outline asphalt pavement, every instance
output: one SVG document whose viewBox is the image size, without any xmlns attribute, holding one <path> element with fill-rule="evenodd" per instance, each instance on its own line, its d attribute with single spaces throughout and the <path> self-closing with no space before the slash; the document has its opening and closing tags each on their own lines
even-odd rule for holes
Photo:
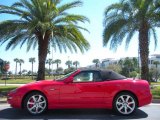
<svg viewBox="0 0 160 120">
<path fill-rule="evenodd" d="M 122 116 L 118 115 L 111 110 L 103 109 L 67 109 L 53 110 L 49 110 L 45 113 L 41 115 L 35 116 L 31 115 L 24 110 L 12 108 L 7 104 L 0 104 L 0 119 L 7 120 L 14 119 L 19 120 L 34 119 L 34 120 L 38 119 L 43 120 L 62 119 L 78 119 L 76 120 L 85 119 L 94 119 L 101 120 L 99 119 L 112 120 L 138 120 L 136 119 L 143 120 L 160 120 L 160 104 L 150 104 L 146 106 L 140 108 L 136 110 L 137 111 L 133 114 L 128 116 Z"/>
</svg>

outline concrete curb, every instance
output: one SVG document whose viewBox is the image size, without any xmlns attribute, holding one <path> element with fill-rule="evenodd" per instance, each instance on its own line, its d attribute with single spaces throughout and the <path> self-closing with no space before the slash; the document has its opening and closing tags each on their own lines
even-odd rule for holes
<svg viewBox="0 0 160 120">
<path fill-rule="evenodd" d="M 8 102 L 6 101 L 0 101 L 0 104 L 6 104 Z"/>
<path fill-rule="evenodd" d="M 152 103 L 160 103 L 160 99 L 154 99 L 153 98 Z"/>
</svg>

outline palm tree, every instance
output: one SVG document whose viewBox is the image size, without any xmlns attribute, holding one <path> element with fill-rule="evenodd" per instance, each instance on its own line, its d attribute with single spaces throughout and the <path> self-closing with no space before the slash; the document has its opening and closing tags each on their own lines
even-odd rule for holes
<svg viewBox="0 0 160 120">
<path fill-rule="evenodd" d="M 17 72 L 17 63 L 20 61 L 18 60 L 20 59 L 16 58 L 15 57 L 14 62 L 16 62 L 15 73 L 15 78 L 16 80 Z"/>
<path fill-rule="evenodd" d="M 35 58 L 34 57 L 30 57 L 32 58 L 29 58 L 29 62 L 31 62 L 32 66 L 32 81 L 33 79 L 33 66 L 35 62 Z"/>
<path fill-rule="evenodd" d="M 99 59 L 95 59 L 91 62 L 95 63 L 95 67 L 97 68 L 99 63 L 100 63 L 100 60 Z"/>
<path fill-rule="evenodd" d="M 107 46 L 108 43 L 110 43 L 110 49 L 116 50 L 119 45 L 121 45 L 123 38 L 126 38 L 126 48 L 127 48 L 130 42 L 132 37 L 134 36 L 135 32 L 138 32 L 139 48 L 140 52 L 141 66 L 141 78 L 144 79 L 149 80 L 148 58 L 149 52 L 149 43 L 151 34 L 153 33 L 153 34 L 155 45 L 157 44 L 157 40 L 155 27 L 159 27 L 159 10 L 156 5 L 158 5 L 156 0 L 123 0 L 119 3 L 113 4 L 107 7 L 105 11 L 104 23 L 103 40 L 103 46 Z"/>
<path fill-rule="evenodd" d="M 77 69 L 79 64 L 81 64 L 77 61 L 75 61 L 74 60 L 73 65 L 75 65 L 76 70 Z"/>
<path fill-rule="evenodd" d="M 20 73 L 19 71 L 21 77 L 22 71 L 21 69 L 22 63 L 24 63 L 24 60 L 23 59 L 19 59 L 18 61 L 20 68 Z"/>
<path fill-rule="evenodd" d="M 65 63 L 68 67 L 68 69 L 71 68 L 72 62 L 73 61 L 67 60 L 69 61 L 65 61 L 67 62 Z"/>
<path fill-rule="evenodd" d="M 31 47 L 36 48 L 36 45 L 38 45 L 38 73 L 37 80 L 41 80 L 45 79 L 45 63 L 49 46 L 53 44 L 52 48 L 53 46 L 56 50 L 56 48 L 60 50 L 61 53 L 64 50 L 66 53 L 68 49 L 72 52 L 74 51 L 77 52 L 79 48 L 82 53 L 89 49 L 90 46 L 88 42 L 84 37 L 81 30 L 87 31 L 88 30 L 82 27 L 77 23 L 81 22 L 83 23 L 90 20 L 84 16 L 80 15 L 70 14 L 68 13 L 70 9 L 77 7 L 82 5 L 82 2 L 78 0 L 79 1 L 75 1 L 68 3 L 62 4 L 60 0 L 20 0 L 21 1 L 17 2 L 10 6 L 0 5 L 0 13 L 6 14 L 10 14 L 15 16 L 15 19 L 3 21 L 0 22 L 0 39 L 1 37 L 0 43 L 2 44 L 8 42 L 6 48 L 6 50 L 15 48 L 18 45 L 23 46 L 25 42 L 26 44 L 27 42 L 27 50 L 30 50 Z"/>
<path fill-rule="evenodd" d="M 61 60 L 60 59 L 56 59 L 55 61 L 54 59 L 54 62 L 57 66 L 57 70 L 59 68 L 59 64 L 61 64 Z"/>
<path fill-rule="evenodd" d="M 135 57 L 132 58 L 133 66 L 136 68 L 138 68 L 138 59 Z"/>
<path fill-rule="evenodd" d="M 51 70 L 50 67 L 53 62 L 53 60 L 52 59 L 48 59 L 46 62 L 47 65 L 48 63 L 49 67 L 49 76 L 50 78 L 50 74 Z"/>
<path fill-rule="evenodd" d="M 133 62 L 132 59 L 129 58 L 129 57 L 126 57 L 123 64 L 125 69 L 127 70 L 129 76 L 130 75 L 131 69 L 133 69 Z M 129 77 L 130 77 L 130 76 Z"/>
<path fill-rule="evenodd" d="M 121 59 L 118 61 L 118 63 L 121 67 L 122 69 L 123 67 L 124 61 Z"/>
</svg>

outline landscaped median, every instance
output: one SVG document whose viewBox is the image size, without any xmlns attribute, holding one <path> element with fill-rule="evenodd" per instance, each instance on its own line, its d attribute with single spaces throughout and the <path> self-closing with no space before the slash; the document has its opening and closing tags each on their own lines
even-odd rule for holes
<svg viewBox="0 0 160 120">
<path fill-rule="evenodd" d="M 153 102 L 158 103 L 160 103 L 160 86 L 159 85 L 157 86 L 153 86 L 151 89 L 151 90 L 153 97 Z"/>
<path fill-rule="evenodd" d="M 14 89 L 18 87 L 18 86 L 9 85 L 7 86 L 0 86 L 0 103 L 2 103 L 6 102 L 6 98 L 7 94 L 9 91 Z M 153 96 L 153 102 L 160 103 L 160 86 L 158 85 L 153 85 L 155 86 L 151 87 L 151 91 Z"/>
</svg>

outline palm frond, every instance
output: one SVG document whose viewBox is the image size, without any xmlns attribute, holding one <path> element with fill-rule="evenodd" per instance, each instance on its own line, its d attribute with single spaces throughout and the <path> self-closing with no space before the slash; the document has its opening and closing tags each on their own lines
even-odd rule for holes
<svg viewBox="0 0 160 120">
<path fill-rule="evenodd" d="M 153 35 L 154 41 L 154 45 L 155 45 L 154 49 L 158 48 L 157 47 L 158 42 L 158 38 L 156 32 L 157 31 L 153 28 L 152 27 L 151 31 Z"/>
<path fill-rule="evenodd" d="M 130 30 L 127 36 L 125 43 L 126 45 L 125 44 L 125 49 L 128 49 L 130 42 L 132 38 L 135 34 L 136 33 L 136 29 L 131 29 L 133 30 Z M 127 32 L 127 31 L 126 30 L 126 32 Z"/>
<path fill-rule="evenodd" d="M 24 7 L 24 5 L 20 2 L 16 2 L 12 4 L 11 7 Z"/>
<path fill-rule="evenodd" d="M 153 28 L 158 26 L 159 22 L 158 21 L 156 21 L 160 19 L 160 15 L 157 14 L 157 9 L 155 6 L 154 0 L 149 1 L 145 0 L 139 1 L 141 0 L 121 0 L 121 2 L 114 4 L 111 5 L 106 8 L 104 13 L 105 13 L 103 24 L 104 25 L 103 36 L 103 46 L 107 46 L 108 43 L 110 43 L 110 49 L 114 49 L 121 45 L 122 41 L 122 38 L 123 40 L 125 36 L 127 36 L 126 39 L 125 44 L 126 42 L 126 49 L 127 49 L 130 42 L 130 41 L 135 33 L 139 31 L 140 27 L 144 21 L 145 21 L 148 26 L 148 29 L 153 29 Z M 154 36 L 155 45 L 157 42 L 156 37 L 156 33 L 154 30 L 154 34 L 152 30 L 152 32 L 155 37 Z M 122 23 L 119 21 L 124 20 Z"/>
<path fill-rule="evenodd" d="M 19 34 L 17 35 L 16 35 L 10 39 L 6 47 L 6 50 L 10 49 L 12 47 L 13 50 L 21 41 L 24 41 L 21 39 L 24 39 L 25 34 Z"/>
<path fill-rule="evenodd" d="M 81 15 L 75 15 L 67 13 L 66 11 L 72 8 L 83 5 L 81 1 L 76 1 L 72 2 L 62 5 L 60 5 L 61 0 L 30 0 L 32 1 L 24 0 L 19 0 L 21 1 L 15 3 L 10 6 L 6 6 L 2 5 L 0 7 L 0 13 L 3 13 L 15 15 L 21 18 L 19 19 L 21 20 L 13 20 L 5 21 L 0 23 L 0 36 L 1 38 L 0 43 L 3 44 L 6 42 L 8 42 L 6 49 L 13 48 L 15 48 L 19 43 L 21 48 L 26 42 L 27 44 L 27 51 L 33 46 L 34 49 L 37 43 L 38 45 L 38 39 L 39 39 L 38 35 L 43 36 L 43 40 L 45 38 L 46 34 L 50 35 L 52 35 L 48 37 L 52 43 L 57 44 L 55 45 L 55 49 L 59 49 L 62 53 L 63 49 L 66 52 L 68 48 L 72 53 L 73 51 L 77 52 L 78 48 L 79 48 L 81 52 L 83 52 L 89 48 L 89 44 L 86 40 L 82 34 L 80 30 L 88 31 L 89 32 L 87 29 L 77 25 L 79 21 L 83 23 L 90 20 L 86 17 Z M 55 6 L 58 5 L 60 6 Z M 1 29 L 4 28 L 3 30 Z"/>
<path fill-rule="evenodd" d="M 82 2 L 80 1 L 76 1 L 62 5 L 58 7 L 59 13 L 59 14 L 64 12 L 65 11 L 66 11 L 72 8 L 81 6 L 82 4 Z"/>
<path fill-rule="evenodd" d="M 103 46 L 106 46 L 108 43 L 111 37 L 111 47 L 109 48 L 113 49 L 111 48 L 115 49 L 119 46 L 116 45 L 119 44 L 123 41 L 121 41 L 124 37 L 123 33 L 124 29 L 121 28 L 124 28 L 126 25 L 127 21 L 124 19 L 118 19 L 120 20 L 110 22 L 105 28 L 104 32 L 103 33 Z M 120 42 L 117 41 L 120 40 Z"/>
</svg>

